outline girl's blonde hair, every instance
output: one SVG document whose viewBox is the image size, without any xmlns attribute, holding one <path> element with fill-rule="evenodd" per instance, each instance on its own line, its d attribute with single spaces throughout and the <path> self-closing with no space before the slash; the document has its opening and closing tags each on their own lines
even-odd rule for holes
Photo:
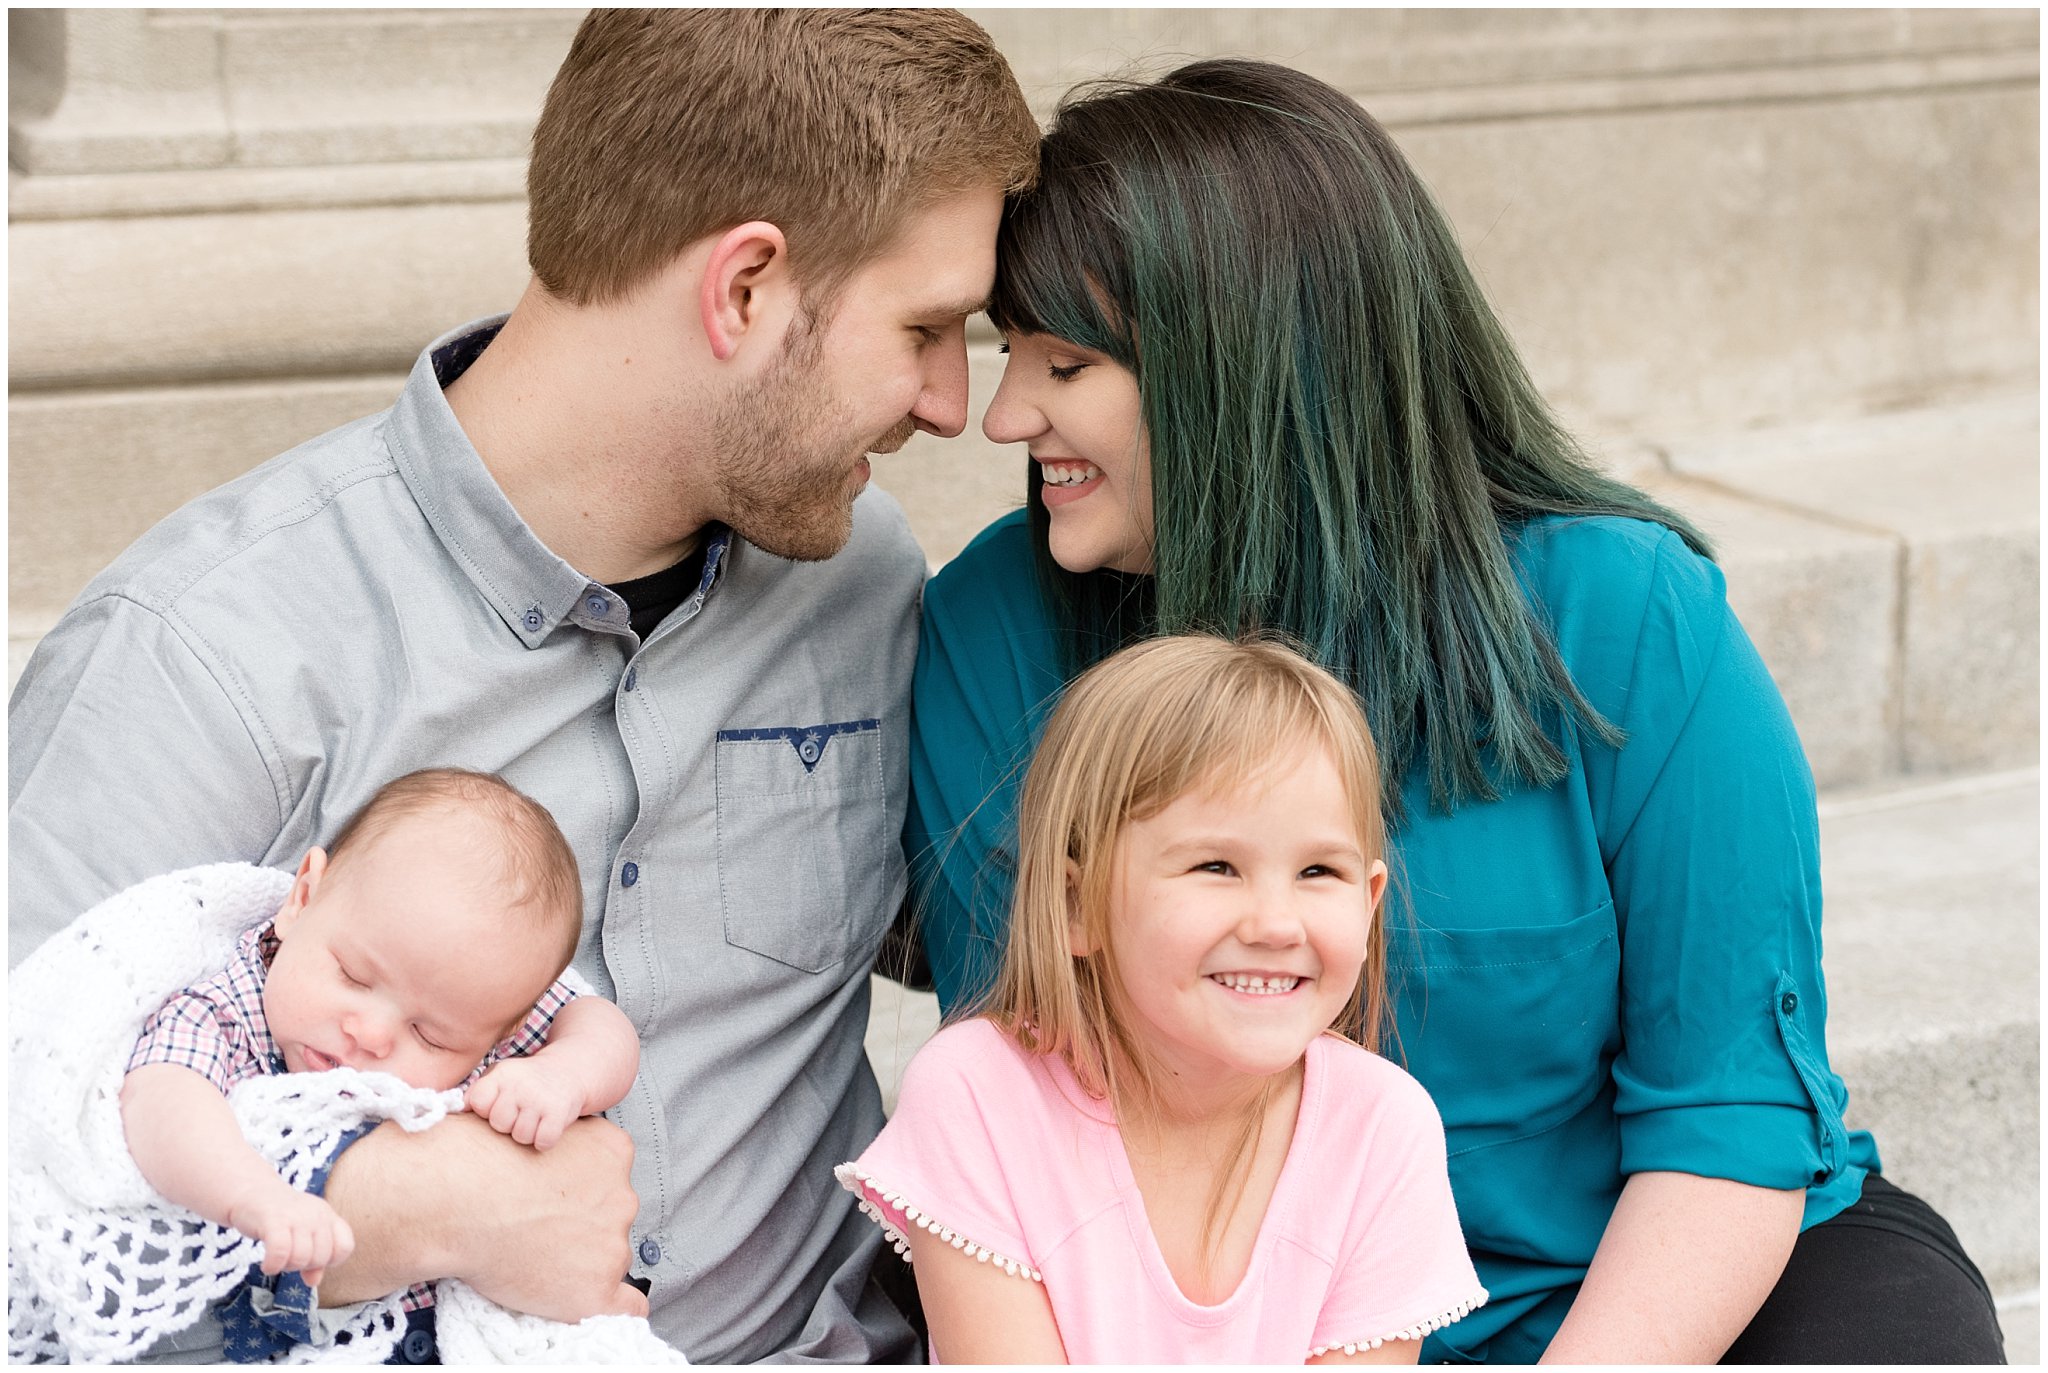
<svg viewBox="0 0 2048 1373">
<path fill-rule="evenodd" d="M 1117 1109 L 1156 1102 L 1154 1065 L 1119 1013 L 1119 949 L 1110 929 L 1110 892 L 1115 850 L 1128 823 L 1152 818 L 1184 795 L 1250 785 L 1304 743 L 1323 746 L 1339 772 L 1366 863 L 1385 857 L 1377 756 L 1355 695 L 1336 678 L 1277 640 L 1175 636 L 1157 638 L 1116 653 L 1079 677 L 1051 716 L 1023 786 L 1016 881 L 1007 949 L 995 986 L 972 1013 L 991 1018 L 1028 1052 L 1057 1054 L 1085 1088 Z M 1386 957 L 1382 921 L 1372 920 L 1362 975 L 1334 1029 L 1368 1048 L 1376 1048 L 1386 1013 Z M 1069 921 L 1077 915 L 1091 954 L 1083 959 L 1070 955 Z M 1076 913 L 1069 899 L 1069 863 L 1079 872 Z"/>
</svg>

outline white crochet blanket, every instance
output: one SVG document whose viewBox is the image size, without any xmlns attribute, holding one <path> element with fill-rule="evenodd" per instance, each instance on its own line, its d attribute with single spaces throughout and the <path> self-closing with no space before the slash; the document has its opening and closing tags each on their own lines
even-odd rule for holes
<svg viewBox="0 0 2048 1373">
<path fill-rule="evenodd" d="M 157 1341 L 202 1319 L 211 1303 L 230 1294 L 262 1254 L 262 1244 L 160 1199 L 144 1180 L 126 1148 L 117 1099 L 128 1057 L 147 1017 L 179 988 L 209 976 L 230 961 L 241 931 L 272 916 L 290 888 L 289 874 L 243 864 L 221 864 L 184 870 L 138 884 L 95 907 L 25 960 L 9 977 L 9 1360 L 119 1361 L 136 1359 Z M 461 1092 L 411 1088 L 390 1075 L 342 1071 L 261 1077 L 239 1083 L 228 1098 L 247 1138 L 293 1184 L 303 1187 L 343 1133 L 365 1122 L 395 1118 L 408 1132 L 428 1128 L 461 1106 Z M 573 1326 L 506 1311 L 454 1279 L 437 1284 L 437 1340 L 445 1363 L 687 1362 L 640 1318 L 598 1316 Z M 346 1342 L 297 1345 L 292 1362 L 381 1362 L 406 1331 L 398 1293 L 359 1307 Z"/>
</svg>

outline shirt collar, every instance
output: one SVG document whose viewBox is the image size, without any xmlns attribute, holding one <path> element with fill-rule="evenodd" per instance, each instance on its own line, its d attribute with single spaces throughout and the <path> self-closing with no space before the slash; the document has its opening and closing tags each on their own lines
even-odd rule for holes
<svg viewBox="0 0 2048 1373">
<path fill-rule="evenodd" d="M 483 350 L 508 318 L 502 314 L 462 326 L 434 341 L 421 353 L 392 412 L 386 437 L 398 471 L 428 522 L 479 593 L 527 648 L 537 647 L 565 620 L 606 626 L 626 624 L 626 608 L 545 546 L 505 497 L 448 406 L 443 391 Z"/>
</svg>

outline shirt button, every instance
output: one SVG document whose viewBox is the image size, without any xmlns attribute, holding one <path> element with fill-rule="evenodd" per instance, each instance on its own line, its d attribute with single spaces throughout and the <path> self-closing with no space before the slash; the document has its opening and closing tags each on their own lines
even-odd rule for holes
<svg viewBox="0 0 2048 1373">
<path fill-rule="evenodd" d="M 629 692 L 635 690 L 637 681 L 637 668 L 629 668 L 623 683 L 623 689 Z"/>
<path fill-rule="evenodd" d="M 1799 1002 L 1798 996 L 1794 993 L 1789 991 L 1783 994 L 1780 1004 L 1782 1012 L 1788 1015 L 1794 1013 L 1797 1009 Z"/>
<path fill-rule="evenodd" d="M 609 601 L 601 595 L 592 594 L 586 598 L 586 607 L 593 616 L 603 616 L 609 609 Z"/>
<path fill-rule="evenodd" d="M 798 751 L 802 760 L 807 763 L 815 763 L 820 755 L 820 749 L 818 744 L 815 740 L 807 739 L 800 744 Z"/>
<path fill-rule="evenodd" d="M 544 617 L 538 606 L 530 608 L 522 617 L 525 627 L 531 632 L 539 632 L 544 622 Z"/>
<path fill-rule="evenodd" d="M 425 1364 L 433 1360 L 435 1353 L 435 1340 L 433 1334 L 425 1329 L 416 1328 L 409 1331 L 402 1340 L 401 1353 L 406 1363 L 413 1364 Z"/>
<path fill-rule="evenodd" d="M 621 873 L 621 886 L 628 888 L 634 886 L 639 879 L 639 870 L 636 863 L 630 861 L 624 864 Z"/>
<path fill-rule="evenodd" d="M 651 1238 L 642 1240 L 638 1247 L 638 1254 L 643 1264 L 650 1266 L 658 1264 L 662 1255 L 662 1250 L 658 1243 Z"/>
</svg>

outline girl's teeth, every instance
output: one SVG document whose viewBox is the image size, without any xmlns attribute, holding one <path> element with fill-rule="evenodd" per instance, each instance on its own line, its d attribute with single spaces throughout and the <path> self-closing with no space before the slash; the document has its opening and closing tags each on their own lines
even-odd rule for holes
<svg viewBox="0 0 2048 1373">
<path fill-rule="evenodd" d="M 1244 974 L 1211 974 L 1212 980 L 1230 989 L 1246 993 L 1268 995 L 1290 992 L 1300 981 L 1299 977 L 1268 977 Z"/>
<path fill-rule="evenodd" d="M 1060 487 L 1077 486 L 1100 475 L 1099 470 L 1091 464 L 1041 464 L 1044 484 Z"/>
</svg>

